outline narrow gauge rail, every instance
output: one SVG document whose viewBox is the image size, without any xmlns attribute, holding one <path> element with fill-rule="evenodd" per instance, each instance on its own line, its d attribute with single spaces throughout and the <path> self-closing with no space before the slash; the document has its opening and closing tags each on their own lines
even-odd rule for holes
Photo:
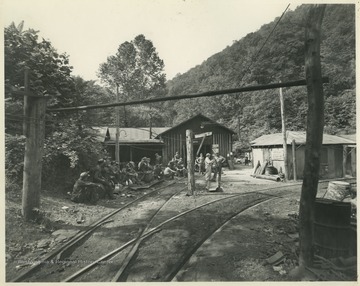
<svg viewBox="0 0 360 286">
<path fill-rule="evenodd" d="M 139 242 L 153 234 L 164 231 L 164 226 L 173 223 L 177 224 L 177 221 L 187 217 L 191 213 L 195 213 L 191 216 L 194 217 L 202 216 L 207 212 L 206 208 L 213 205 L 221 203 L 221 201 L 228 201 L 232 199 L 246 196 L 254 198 L 247 198 L 249 205 L 246 205 L 245 208 L 249 207 L 260 202 L 275 198 L 281 198 L 281 195 L 287 191 L 279 191 L 278 196 L 275 194 L 263 194 L 256 192 L 252 192 L 244 194 L 238 194 L 230 196 L 226 196 L 200 205 L 185 211 L 168 219 L 164 219 L 159 214 L 154 221 L 158 220 L 158 225 L 152 228 L 142 236 L 140 240 L 133 239 L 122 246 L 112 251 L 108 254 L 88 265 L 81 270 L 68 277 L 61 282 L 79 281 L 83 282 L 88 281 L 99 281 L 99 277 L 101 281 L 126 281 L 126 278 L 131 271 L 132 265 L 136 264 L 136 261 L 129 259 L 124 267 L 124 255 L 121 255 L 121 251 L 125 249 L 130 245 L 136 241 Z M 200 243 L 196 244 L 198 248 L 214 231 L 210 231 L 205 233 L 201 238 Z M 219 226 L 216 221 L 215 226 L 207 227 L 207 229 L 216 230 Z M 227 202 L 226 204 L 230 203 L 234 206 L 239 206 L 238 200 L 235 202 Z M 152 257 L 153 260 L 158 260 L 160 259 L 165 261 L 165 257 Z M 240 211 L 236 212 L 229 212 L 231 217 L 235 215 Z M 205 227 L 203 226 L 196 226 L 195 229 L 200 228 L 198 229 Z M 113 263 L 103 264 L 105 261 L 110 261 Z M 163 281 L 172 281 L 167 278 Z M 184 221 L 179 223 L 184 226 Z M 117 271 L 117 269 L 122 269 L 121 271 Z M 114 271 L 118 273 L 114 275 Z M 92 272 L 86 273 L 91 270 Z"/>
<path fill-rule="evenodd" d="M 147 225 L 140 233 L 137 238 L 131 240 L 107 254 L 89 264 L 85 267 L 78 271 L 74 274 L 69 276 L 63 280 L 65 282 L 72 281 L 81 276 L 88 271 L 98 265 L 102 262 L 109 259 L 128 247 L 129 246 L 135 243 L 139 244 L 135 249 L 133 254 L 129 256 L 129 264 L 132 259 L 133 255 L 137 252 L 137 248 L 142 240 L 146 238 L 155 233 L 160 231 L 162 226 L 188 213 L 205 206 L 219 201 L 234 197 L 243 196 L 250 194 L 264 194 L 269 200 L 272 197 L 278 197 L 278 195 L 271 194 L 267 194 L 267 191 L 275 189 L 280 190 L 286 188 L 291 188 L 291 186 L 296 186 L 301 184 L 299 183 L 295 183 L 291 185 L 277 186 L 273 188 L 267 188 L 259 189 L 254 192 L 228 194 L 224 192 L 222 198 L 207 203 L 192 209 L 186 211 L 182 213 L 164 221 L 157 226 L 149 230 L 149 225 L 153 220 L 156 214 L 158 214 L 159 210 L 151 217 L 150 221 Z M 123 209 L 131 205 L 145 197 L 162 189 L 168 186 L 164 186 L 149 193 L 128 204 L 108 215 L 92 225 L 92 228 L 96 228 L 107 222 L 106 220 L 111 216 Z M 180 269 L 170 272 L 174 274 L 168 274 L 165 281 L 171 281 L 170 277 L 174 277 Z M 116 277 L 114 281 L 120 279 L 120 281 L 124 281 L 124 274 L 122 273 Z M 61 247 L 60 252 L 58 249 L 54 255 L 54 253 L 50 254 L 53 258 L 57 254 L 61 253 L 64 249 L 64 247 Z M 75 238 L 80 236 L 76 235 L 66 246 L 70 248 L 69 243 L 73 242 Z M 128 265 L 122 266 L 124 269 L 128 268 Z M 96 280 L 89 280 L 85 279 L 85 281 L 98 281 Z M 328 181 L 324 181 L 320 183 L 324 183 Z M 91 227 L 88 231 L 92 232 L 91 231 Z M 82 232 L 87 234 L 87 231 Z M 22 273 L 22 280 L 24 276 Z M 80 281 L 83 279 L 81 277 Z M 233 214 L 237 215 L 238 213 Z M 211 193 L 208 195 L 212 195 Z"/>
<path fill-rule="evenodd" d="M 177 182 L 171 182 L 167 184 L 162 185 L 119 208 L 106 215 L 100 219 L 92 223 L 84 230 L 78 232 L 64 244 L 59 247 L 52 252 L 47 255 L 42 259 L 33 264 L 32 266 L 16 277 L 10 281 L 15 282 L 25 281 L 38 273 L 42 271 L 47 267 L 56 265 L 60 261 L 65 263 L 67 259 L 78 247 L 82 245 L 90 238 L 103 226 L 113 221 L 113 217 L 119 213 L 136 205 L 144 201 L 148 198 L 153 196 L 157 197 L 176 183 Z M 52 270 L 55 272 L 57 270 Z"/>
</svg>

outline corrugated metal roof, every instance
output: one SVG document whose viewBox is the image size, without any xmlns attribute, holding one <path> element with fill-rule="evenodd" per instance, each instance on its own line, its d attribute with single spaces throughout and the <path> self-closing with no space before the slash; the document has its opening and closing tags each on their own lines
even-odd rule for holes
<svg viewBox="0 0 360 286">
<path fill-rule="evenodd" d="M 121 143 L 161 143 L 162 141 L 158 139 L 154 139 L 157 135 L 169 129 L 169 127 L 152 127 L 152 138 L 150 138 L 150 131 L 149 127 L 140 127 L 138 128 L 120 128 L 120 132 L 119 141 Z M 99 141 L 105 141 L 107 130 L 109 130 L 109 136 L 111 137 L 107 138 L 107 142 L 115 141 L 116 135 L 116 127 L 93 127 L 93 129 L 97 130 L 99 134 Z"/>
<path fill-rule="evenodd" d="M 266 146 L 283 145 L 283 134 L 281 133 L 272 134 L 264 135 L 256 139 L 251 142 L 251 146 Z M 323 145 L 355 145 L 357 141 L 355 141 L 338 136 L 326 134 L 323 134 Z M 294 139 L 297 145 L 304 144 L 306 143 L 306 131 L 287 131 L 287 144 L 291 144 Z"/>
</svg>

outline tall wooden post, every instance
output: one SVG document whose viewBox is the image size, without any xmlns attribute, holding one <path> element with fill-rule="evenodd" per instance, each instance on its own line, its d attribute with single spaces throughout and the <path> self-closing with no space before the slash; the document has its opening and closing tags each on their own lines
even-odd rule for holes
<svg viewBox="0 0 360 286">
<path fill-rule="evenodd" d="M 342 161 L 343 169 L 343 176 L 345 179 L 346 175 L 346 169 L 347 161 L 348 147 L 345 145 L 343 145 L 343 163 Z"/>
<path fill-rule="evenodd" d="M 293 180 L 296 181 L 297 181 L 297 172 L 296 163 L 297 165 L 296 160 L 296 144 L 294 138 L 292 141 L 292 153 L 293 169 Z"/>
<path fill-rule="evenodd" d="M 285 181 L 288 180 L 288 161 L 287 142 L 286 134 L 285 117 L 284 111 L 285 109 L 284 104 L 284 100 L 282 90 L 282 88 L 281 87 L 279 91 L 280 95 L 281 113 L 282 128 L 283 142 L 283 146 L 284 164 L 284 169 Z"/>
<path fill-rule="evenodd" d="M 120 111 L 120 107 L 116 107 L 116 134 L 115 151 L 115 160 L 118 164 L 120 161 L 119 138 L 120 132 L 119 128 L 120 122 L 120 117 L 119 113 Z M 116 101 L 119 102 L 119 85 L 117 85 L 116 90 Z"/>
<path fill-rule="evenodd" d="M 306 143 L 305 155 L 304 176 L 300 200 L 299 231 L 300 244 L 299 263 L 300 269 L 313 265 L 313 226 L 315 201 L 319 179 L 320 161 L 324 122 L 324 106 L 323 83 L 321 75 L 320 50 L 320 31 L 326 5 L 313 5 L 309 11 L 309 16 L 306 23 L 305 40 L 305 68 L 307 84 L 308 104 Z"/>
<path fill-rule="evenodd" d="M 24 108 L 24 134 L 26 137 L 24 162 L 23 181 L 22 204 L 22 214 L 25 220 L 29 220 L 34 218 L 35 214 L 34 210 L 40 208 L 41 175 L 42 171 L 42 158 L 45 130 L 45 121 L 46 101 L 46 97 L 36 97 L 30 96 L 29 85 L 29 72 L 26 68 L 25 73 L 25 85 Z"/>
<path fill-rule="evenodd" d="M 186 130 L 186 139 L 187 155 L 187 159 L 188 179 L 188 190 L 187 195 L 192 195 L 194 194 L 195 186 L 194 167 L 193 147 L 193 131 L 191 130 Z"/>
</svg>

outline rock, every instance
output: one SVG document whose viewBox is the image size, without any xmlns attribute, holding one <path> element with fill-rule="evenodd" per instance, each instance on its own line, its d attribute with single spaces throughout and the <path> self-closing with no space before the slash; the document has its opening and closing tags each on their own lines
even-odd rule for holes
<svg viewBox="0 0 360 286">
<path fill-rule="evenodd" d="M 74 235 L 79 232 L 77 231 L 79 230 L 67 229 L 60 229 L 58 230 L 57 230 L 51 233 L 52 236 L 64 236 L 69 237 Z"/>
<path fill-rule="evenodd" d="M 294 241 L 298 241 L 299 239 L 299 233 L 288 233 L 288 236 Z"/>
<path fill-rule="evenodd" d="M 276 265 L 280 263 L 285 258 L 283 253 L 280 251 L 277 252 L 277 253 L 270 257 L 266 259 L 266 262 L 271 265 Z"/>
<path fill-rule="evenodd" d="M 312 273 L 301 266 L 297 266 L 289 272 L 288 277 L 290 281 L 311 281 L 316 280 L 316 277 Z"/>
<path fill-rule="evenodd" d="M 159 273 L 155 273 L 157 274 L 152 275 L 151 279 L 154 280 L 156 280 L 160 278 L 160 274 Z"/>
<path fill-rule="evenodd" d="M 56 237 L 55 240 L 57 242 L 62 242 L 67 240 L 68 238 L 68 237 L 64 235 L 60 235 Z"/>
<path fill-rule="evenodd" d="M 84 222 L 85 222 L 85 216 L 83 214 L 79 214 L 76 220 L 77 223 L 80 224 Z"/>
<path fill-rule="evenodd" d="M 50 242 L 50 241 L 46 239 L 43 239 L 37 242 L 37 247 L 40 248 L 45 248 L 49 246 Z"/>
</svg>

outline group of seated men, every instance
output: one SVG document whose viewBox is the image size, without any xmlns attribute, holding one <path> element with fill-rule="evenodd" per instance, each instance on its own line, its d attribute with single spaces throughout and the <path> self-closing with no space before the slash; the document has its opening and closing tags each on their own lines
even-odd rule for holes
<svg viewBox="0 0 360 286">
<path fill-rule="evenodd" d="M 114 193 L 115 185 L 121 185 L 123 186 L 136 184 L 139 185 L 150 182 L 154 180 L 171 179 L 175 176 L 186 176 L 187 173 L 181 158 L 176 154 L 165 169 L 162 167 L 161 156 L 155 153 L 155 165 L 150 165 L 150 158 L 144 157 L 141 160 L 137 165 L 132 161 L 118 163 L 107 158 L 98 160 L 96 167 L 87 172 L 83 172 L 75 183 L 71 195 L 71 200 L 75 202 L 83 203 L 85 202 L 96 203 L 99 198 L 105 198 L 114 199 Z"/>
<path fill-rule="evenodd" d="M 176 176 L 181 177 L 186 177 L 187 175 L 187 170 L 185 167 L 183 160 L 179 155 L 177 151 L 176 153 L 172 159 L 169 162 L 165 168 L 163 172 L 163 175 L 165 179 L 173 179 L 175 175 Z"/>
</svg>

